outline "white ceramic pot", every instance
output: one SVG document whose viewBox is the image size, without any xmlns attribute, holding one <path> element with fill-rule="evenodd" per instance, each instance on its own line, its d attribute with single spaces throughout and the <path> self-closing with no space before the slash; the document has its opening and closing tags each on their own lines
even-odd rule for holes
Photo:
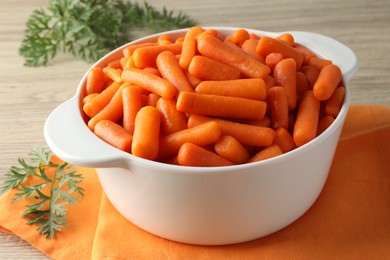
<svg viewBox="0 0 390 260">
<path fill-rule="evenodd" d="M 348 88 L 342 110 L 332 125 L 322 134 L 310 142 L 290 152 L 274 158 L 259 162 L 226 167 L 187 167 L 164 164 L 139 158 L 110 146 L 92 133 L 84 122 L 80 103 L 86 78 L 86 73 L 80 83 L 74 96 L 56 108 L 48 118 L 44 127 L 44 136 L 49 146 L 58 157 L 75 165 L 97 168 L 97 173 L 105 193 L 116 209 L 126 218 L 139 227 L 155 235 L 172 240 L 186 243 L 204 245 L 219 245 L 243 242 L 262 237 L 282 229 L 297 219 L 309 209 L 318 197 L 325 183 L 348 109 L 350 96 Z M 353 51 L 336 40 L 317 34 L 305 32 L 290 32 L 294 37 L 295 41 L 304 45 L 323 58 L 329 59 L 339 66 L 343 74 L 343 80 L 346 86 L 357 69 L 357 59 Z M 159 33 L 130 43 L 115 50 L 105 56 L 92 66 L 102 66 L 120 57 L 122 49 L 127 45 L 155 40 Z M 173 38 L 184 35 L 187 30 L 175 30 L 163 34 L 170 34 Z M 261 35 L 276 36 L 280 34 L 248 29 L 248 31 Z M 222 35 L 228 35 L 238 28 L 218 28 Z"/>
</svg>

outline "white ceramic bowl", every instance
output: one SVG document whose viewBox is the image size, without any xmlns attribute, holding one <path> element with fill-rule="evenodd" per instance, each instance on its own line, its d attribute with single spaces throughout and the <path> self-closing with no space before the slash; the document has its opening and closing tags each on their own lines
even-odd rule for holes
<svg viewBox="0 0 390 260">
<path fill-rule="evenodd" d="M 347 87 L 344 104 L 339 115 L 331 126 L 322 134 L 315 139 L 299 148 L 277 157 L 259 162 L 226 167 L 189 167 L 170 165 L 142 159 L 121 151 L 107 144 L 92 133 L 84 122 L 80 102 L 82 98 L 82 91 L 86 77 L 86 73 L 80 83 L 74 96 L 56 108 L 48 118 L 44 128 L 44 136 L 49 146 L 58 157 L 75 165 L 97 168 L 97 173 L 105 193 L 116 209 L 126 218 L 139 227 L 155 235 L 172 240 L 186 243 L 204 245 L 219 245 L 243 242 L 262 237 L 282 229 L 297 219 L 308 210 L 318 197 L 326 180 L 347 112 L 349 104 L 349 91 Z M 353 51 L 336 40 L 317 34 L 305 32 L 290 32 L 294 37 L 295 41 L 304 45 L 323 58 L 329 59 L 339 66 L 343 74 L 343 80 L 346 86 L 357 69 L 357 59 Z M 133 42 L 119 48 L 106 55 L 93 66 L 103 65 L 122 56 L 121 49 L 131 44 L 155 40 L 159 33 Z M 238 28 L 213 27 L 226 36 Z M 276 36 L 281 34 L 248 29 L 246 30 L 261 35 Z M 168 32 L 173 38 L 184 35 L 185 29 Z"/>
</svg>

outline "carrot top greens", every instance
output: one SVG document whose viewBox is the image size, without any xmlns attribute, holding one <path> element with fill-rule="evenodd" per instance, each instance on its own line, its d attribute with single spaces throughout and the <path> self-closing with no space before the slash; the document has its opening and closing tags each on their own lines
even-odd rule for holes
<svg viewBox="0 0 390 260">
<path fill-rule="evenodd" d="M 25 210 L 21 215 L 27 219 L 27 224 L 37 224 L 37 230 L 47 237 L 54 237 L 55 231 L 60 231 L 62 227 L 68 225 L 66 218 L 69 208 L 69 204 L 76 205 L 79 199 L 84 196 L 84 190 L 80 185 L 83 180 L 82 175 L 76 172 L 74 167 L 65 162 L 57 163 L 52 160 L 52 152 L 47 149 L 33 149 L 28 160 L 20 158 L 18 160 L 19 166 L 12 166 L 5 175 L 6 178 L 0 189 L 4 192 L 12 189 L 16 189 L 15 198 L 11 201 L 15 202 L 23 198 L 28 198 L 28 203 Z"/>
<path fill-rule="evenodd" d="M 130 41 L 141 31 L 145 30 L 149 33 L 194 26 L 195 22 L 186 15 L 180 12 L 176 15 L 164 7 L 160 12 L 146 2 L 142 5 L 124 0 L 50 0 L 47 9 L 35 10 L 26 23 L 26 34 L 19 49 L 20 55 L 24 57 L 26 66 L 41 66 L 46 65 L 60 52 L 69 53 L 88 62 L 95 61 L 111 50 Z"/>
</svg>

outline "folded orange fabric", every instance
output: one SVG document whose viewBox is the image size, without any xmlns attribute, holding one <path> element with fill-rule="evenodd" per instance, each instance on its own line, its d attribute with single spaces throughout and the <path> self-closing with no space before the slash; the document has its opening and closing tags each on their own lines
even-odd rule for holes
<svg viewBox="0 0 390 260">
<path fill-rule="evenodd" d="M 266 237 L 245 243 L 226 246 L 197 246 L 178 243 L 154 236 L 136 227 L 121 216 L 112 206 L 102 191 L 94 170 L 79 167 L 79 171 L 84 173 L 85 179 L 84 186 L 87 196 L 69 211 L 68 220 L 70 225 L 57 234 L 55 239 L 47 239 L 36 232 L 34 226 L 24 225 L 25 221 L 18 217 L 22 212 L 23 202 L 10 204 L 13 190 L 0 197 L 0 231 L 17 235 L 52 258 L 59 259 L 100 259 L 104 258 L 137 259 L 254 259 L 262 258 L 270 259 L 390 259 L 390 109 L 385 106 L 352 106 L 349 111 L 328 179 L 322 192 L 315 204 L 301 218 L 282 230 Z"/>
</svg>

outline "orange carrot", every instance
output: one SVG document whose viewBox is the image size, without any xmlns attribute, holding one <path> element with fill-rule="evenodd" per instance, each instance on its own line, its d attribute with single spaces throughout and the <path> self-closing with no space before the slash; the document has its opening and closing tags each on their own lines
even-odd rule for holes
<svg viewBox="0 0 390 260">
<path fill-rule="evenodd" d="M 115 82 L 122 82 L 121 76 L 122 72 L 122 69 L 117 69 L 110 67 L 106 67 L 102 69 L 104 70 L 103 71 L 106 76 Z"/>
<path fill-rule="evenodd" d="M 117 82 L 113 82 L 113 83 L 91 100 L 84 105 L 83 106 L 83 110 L 87 116 L 88 115 L 91 118 L 101 111 L 110 101 L 122 84 Z"/>
<path fill-rule="evenodd" d="M 171 44 L 160 45 L 154 46 L 148 46 L 139 48 L 134 51 L 132 57 L 133 55 L 134 62 L 137 68 L 151 67 L 155 67 L 156 65 L 156 59 L 158 55 L 159 54 L 164 51 L 170 51 L 174 53 L 175 54 L 180 54 L 182 49 L 182 43 L 173 43 Z"/>
<path fill-rule="evenodd" d="M 318 68 L 313 66 L 307 65 L 308 66 L 303 66 L 300 71 L 304 74 L 309 84 L 310 88 L 311 89 L 312 89 L 317 79 L 320 72 L 320 68 L 319 70 Z"/>
<path fill-rule="evenodd" d="M 154 93 L 149 93 L 147 96 L 145 104 L 149 106 L 157 107 L 156 106 L 158 101 L 161 97 L 158 95 Z"/>
<path fill-rule="evenodd" d="M 122 81 L 127 82 L 140 86 L 151 92 L 168 99 L 174 97 L 176 93 L 176 90 L 174 86 L 166 80 L 159 77 L 153 74 L 143 70 L 134 68 L 130 68 L 123 71 L 122 76 Z"/>
<path fill-rule="evenodd" d="M 189 128 L 167 135 L 160 138 L 159 148 L 160 147 L 158 158 L 160 159 L 170 157 L 174 155 L 178 152 L 180 148 L 183 144 L 189 142 L 201 146 L 207 145 L 216 142 L 221 135 L 221 130 L 217 123 L 211 121 Z"/>
<path fill-rule="evenodd" d="M 267 92 L 265 84 L 263 79 L 255 78 L 251 79 L 242 79 L 222 81 L 203 81 L 196 87 L 195 92 L 202 94 L 206 94 L 228 96 L 245 98 L 252 99 L 263 100 L 267 97 Z"/>
<path fill-rule="evenodd" d="M 124 66 L 124 70 L 128 69 L 129 68 L 136 68 L 136 64 L 135 66 L 133 56 L 129 56 L 126 61 L 125 65 Z"/>
<path fill-rule="evenodd" d="M 250 38 L 248 31 L 244 29 L 238 29 L 235 31 L 230 35 L 225 38 L 225 41 L 229 41 L 238 46 L 242 46 L 243 43 Z"/>
<path fill-rule="evenodd" d="M 95 126 L 99 121 L 104 120 L 109 120 L 115 122 L 117 122 L 123 115 L 123 107 L 122 94 L 122 90 L 129 86 L 126 84 L 122 84 L 116 92 L 108 104 L 94 116 L 88 121 L 88 127 L 93 131 Z M 98 98 L 97 96 L 95 99 Z"/>
<path fill-rule="evenodd" d="M 143 106 L 142 99 L 142 91 L 141 87 L 135 85 L 131 85 L 128 87 L 123 89 L 122 91 L 123 113 L 123 122 L 122 124 L 124 129 L 130 133 L 133 134 L 134 130 L 135 119 L 138 112 L 142 107 Z"/>
<path fill-rule="evenodd" d="M 223 136 L 219 138 L 215 144 L 214 149 L 217 154 L 226 159 L 236 164 L 241 164 L 245 162 L 249 159 L 249 153 L 247 149 L 237 141 L 234 137 L 226 135 Z"/>
<path fill-rule="evenodd" d="M 195 27 L 192 27 L 186 32 L 183 43 L 182 50 L 179 61 L 180 67 L 185 70 L 187 70 L 192 59 L 196 54 L 197 47 L 196 46 L 196 36 L 200 34 L 200 33 L 204 31 L 204 29 L 198 26 L 193 26 Z"/>
<path fill-rule="evenodd" d="M 85 90 L 86 90 L 86 94 L 99 93 L 104 90 L 105 86 L 106 86 L 105 77 L 104 73 L 102 68 L 98 67 L 94 67 L 89 71 L 87 76 Z"/>
<path fill-rule="evenodd" d="M 279 146 L 275 144 L 272 145 L 267 147 L 262 150 L 253 156 L 248 162 L 253 162 L 260 161 L 272 158 L 280 155 L 283 154 L 283 153 Z"/>
<path fill-rule="evenodd" d="M 271 124 L 273 129 L 278 129 L 276 128 L 282 127 L 288 129 L 288 118 L 289 110 L 288 105 L 287 94 L 285 88 L 277 86 L 276 86 L 269 89 L 268 94 L 268 102 L 270 113 L 271 120 L 272 124 Z"/>
<path fill-rule="evenodd" d="M 172 43 L 172 39 L 171 36 L 170 36 L 167 34 L 164 34 L 160 35 L 157 39 L 158 46 L 159 45 L 170 44 Z"/>
<path fill-rule="evenodd" d="M 256 48 L 258 44 L 259 39 L 247 39 L 241 46 L 242 50 L 244 51 L 251 56 L 258 60 L 262 63 L 263 63 L 264 65 L 265 61 L 264 57 L 260 55 L 256 52 Z"/>
<path fill-rule="evenodd" d="M 136 116 L 135 121 L 135 125 L 131 150 L 133 155 L 143 158 L 153 160 L 157 157 L 159 149 L 160 121 L 160 113 L 155 107 L 149 106 L 145 106 L 140 109 Z"/>
<path fill-rule="evenodd" d="M 288 102 L 288 106 L 289 110 L 291 110 L 295 109 L 297 101 L 296 98 L 296 63 L 294 59 L 290 58 L 286 58 L 276 64 L 273 75 L 275 79 L 276 84 L 285 88 Z"/>
<path fill-rule="evenodd" d="M 100 138 L 104 141 L 117 148 L 121 150 L 126 152 L 130 152 L 131 151 L 132 139 L 134 137 L 119 125 L 109 120 L 100 120 L 96 125 L 94 129 L 94 133 Z"/>
<path fill-rule="evenodd" d="M 271 53 L 280 53 L 286 58 L 291 58 L 295 60 L 297 70 L 301 67 L 303 62 L 304 58 L 303 54 L 298 51 L 294 48 L 290 46 L 286 43 L 280 40 L 265 36 L 262 36 L 259 41 L 257 48 L 257 52 L 264 57 Z"/>
<path fill-rule="evenodd" d="M 177 158 L 180 165 L 185 166 L 210 167 L 225 166 L 233 165 L 233 163 L 214 153 L 197 145 L 190 143 L 184 143 L 181 147 L 178 153 L 178 157 Z"/>
<path fill-rule="evenodd" d="M 338 66 L 334 65 L 335 64 L 330 64 L 321 69 L 321 70 L 315 83 L 313 87 L 313 93 L 315 97 L 319 100 L 323 101 L 329 99 L 332 95 L 334 91 L 341 81 L 342 77 L 342 75 L 341 71 Z"/>
<path fill-rule="evenodd" d="M 193 87 L 194 89 L 201 81 L 202 83 L 202 80 L 193 75 L 192 75 L 187 71 L 185 71 L 185 74 L 188 80 Z"/>
<path fill-rule="evenodd" d="M 272 87 L 276 85 L 276 81 L 275 81 L 274 77 L 273 77 L 269 75 L 264 79 L 264 80 L 266 87 L 267 91 Z"/>
<path fill-rule="evenodd" d="M 198 38 L 198 49 L 201 54 L 212 59 L 216 60 L 234 67 L 241 71 L 245 76 L 252 78 L 264 78 L 270 73 L 270 69 L 264 64 L 260 62 L 256 59 L 242 51 L 231 47 L 217 38 L 213 36 L 204 36 Z"/>
<path fill-rule="evenodd" d="M 295 44 L 295 50 L 296 50 L 302 54 L 304 58 L 303 59 L 303 66 L 308 65 L 310 57 L 316 57 L 316 55 L 310 50 L 306 47 L 300 44 L 296 43 Z"/>
<path fill-rule="evenodd" d="M 265 59 L 265 63 L 273 72 L 273 70 L 277 63 L 281 61 L 284 58 L 282 54 L 280 53 L 271 53 L 267 55 Z"/>
<path fill-rule="evenodd" d="M 275 137 L 273 143 L 278 145 L 284 154 L 296 148 L 296 146 L 293 137 L 290 133 L 289 131 L 284 128 L 281 127 L 275 130 Z"/>
<path fill-rule="evenodd" d="M 332 61 L 330 60 L 319 58 L 314 56 L 309 58 L 308 65 L 316 67 L 321 70 L 321 69 L 330 64 L 332 64 Z"/>
<path fill-rule="evenodd" d="M 319 120 L 320 104 L 320 100 L 316 99 L 312 91 L 308 90 L 303 95 L 299 106 L 293 132 L 293 137 L 295 142 L 298 147 L 302 146 L 316 137 L 318 121 Z"/>
<path fill-rule="evenodd" d="M 207 122 L 214 121 L 217 123 L 221 130 L 223 135 L 229 135 L 233 137 L 239 141 L 242 145 L 259 146 L 261 147 L 271 145 L 275 136 L 275 132 L 272 128 L 256 126 L 252 125 L 238 123 L 227 120 L 220 119 L 208 117 L 192 114 L 189 119 L 187 124 L 190 128 Z"/>
<path fill-rule="evenodd" d="M 296 74 L 296 91 L 298 95 L 302 95 L 305 91 L 310 89 L 309 83 L 304 73 L 300 71 L 299 70 Z"/>
<path fill-rule="evenodd" d="M 332 95 L 327 101 L 325 105 L 325 113 L 326 115 L 330 115 L 336 118 L 339 113 L 343 104 L 345 96 L 345 89 L 343 86 L 339 86 L 341 87 L 336 88 Z"/>
<path fill-rule="evenodd" d="M 161 73 L 160 72 L 157 68 L 153 67 L 146 67 L 141 70 L 143 70 L 147 72 L 151 73 L 159 77 L 161 77 Z"/>
<path fill-rule="evenodd" d="M 184 113 L 177 111 L 175 101 L 171 99 L 165 99 L 161 98 L 156 102 L 156 107 L 160 112 L 162 116 L 161 119 L 161 133 L 162 135 L 166 135 L 183 130 L 187 128 L 187 120 L 184 114 Z"/>
<path fill-rule="evenodd" d="M 89 102 L 99 94 L 97 93 L 92 93 L 90 94 L 89 94 L 82 99 L 82 104 L 83 106 L 87 103 Z"/>
<path fill-rule="evenodd" d="M 123 54 L 125 58 L 127 58 L 133 55 L 134 51 L 139 48 L 144 47 L 156 46 L 158 44 L 155 42 L 145 42 L 147 43 L 143 43 L 131 45 L 127 47 L 125 47 L 122 51 Z"/>
<path fill-rule="evenodd" d="M 108 67 L 115 69 L 122 69 L 121 63 L 121 59 L 116 59 L 118 60 L 114 60 L 108 63 L 107 66 Z"/>
<path fill-rule="evenodd" d="M 319 120 L 317 130 L 317 136 L 324 132 L 334 121 L 336 119 L 333 116 L 329 115 L 325 115 Z"/>
<path fill-rule="evenodd" d="M 185 91 L 193 92 L 192 86 L 189 82 L 185 74 L 181 68 L 178 60 L 172 52 L 168 51 L 163 51 L 157 56 L 156 63 L 159 70 L 163 78 L 169 82 L 177 89 L 178 93 Z"/>
<path fill-rule="evenodd" d="M 294 47 L 295 45 L 295 41 L 293 36 L 289 33 L 284 33 L 284 34 L 277 36 L 276 39 L 278 39 L 288 44 L 289 46 Z"/>
<path fill-rule="evenodd" d="M 243 98 L 214 95 L 201 94 L 190 92 L 181 92 L 178 97 L 176 106 L 178 110 L 183 112 L 202 115 L 226 117 L 249 119 L 257 119 L 259 120 L 263 118 L 265 114 L 267 105 L 264 101 L 255 100 Z"/>
<path fill-rule="evenodd" d="M 196 55 L 198 56 L 194 56 L 189 65 L 188 71 L 192 75 L 203 80 L 227 80 L 236 79 L 240 78 L 240 71 L 237 69 L 231 66 L 209 58 L 207 57 Z"/>
<path fill-rule="evenodd" d="M 237 123 L 247 124 L 256 126 L 267 127 L 271 127 L 271 120 L 269 116 L 265 115 L 262 120 L 241 120 Z"/>
</svg>

